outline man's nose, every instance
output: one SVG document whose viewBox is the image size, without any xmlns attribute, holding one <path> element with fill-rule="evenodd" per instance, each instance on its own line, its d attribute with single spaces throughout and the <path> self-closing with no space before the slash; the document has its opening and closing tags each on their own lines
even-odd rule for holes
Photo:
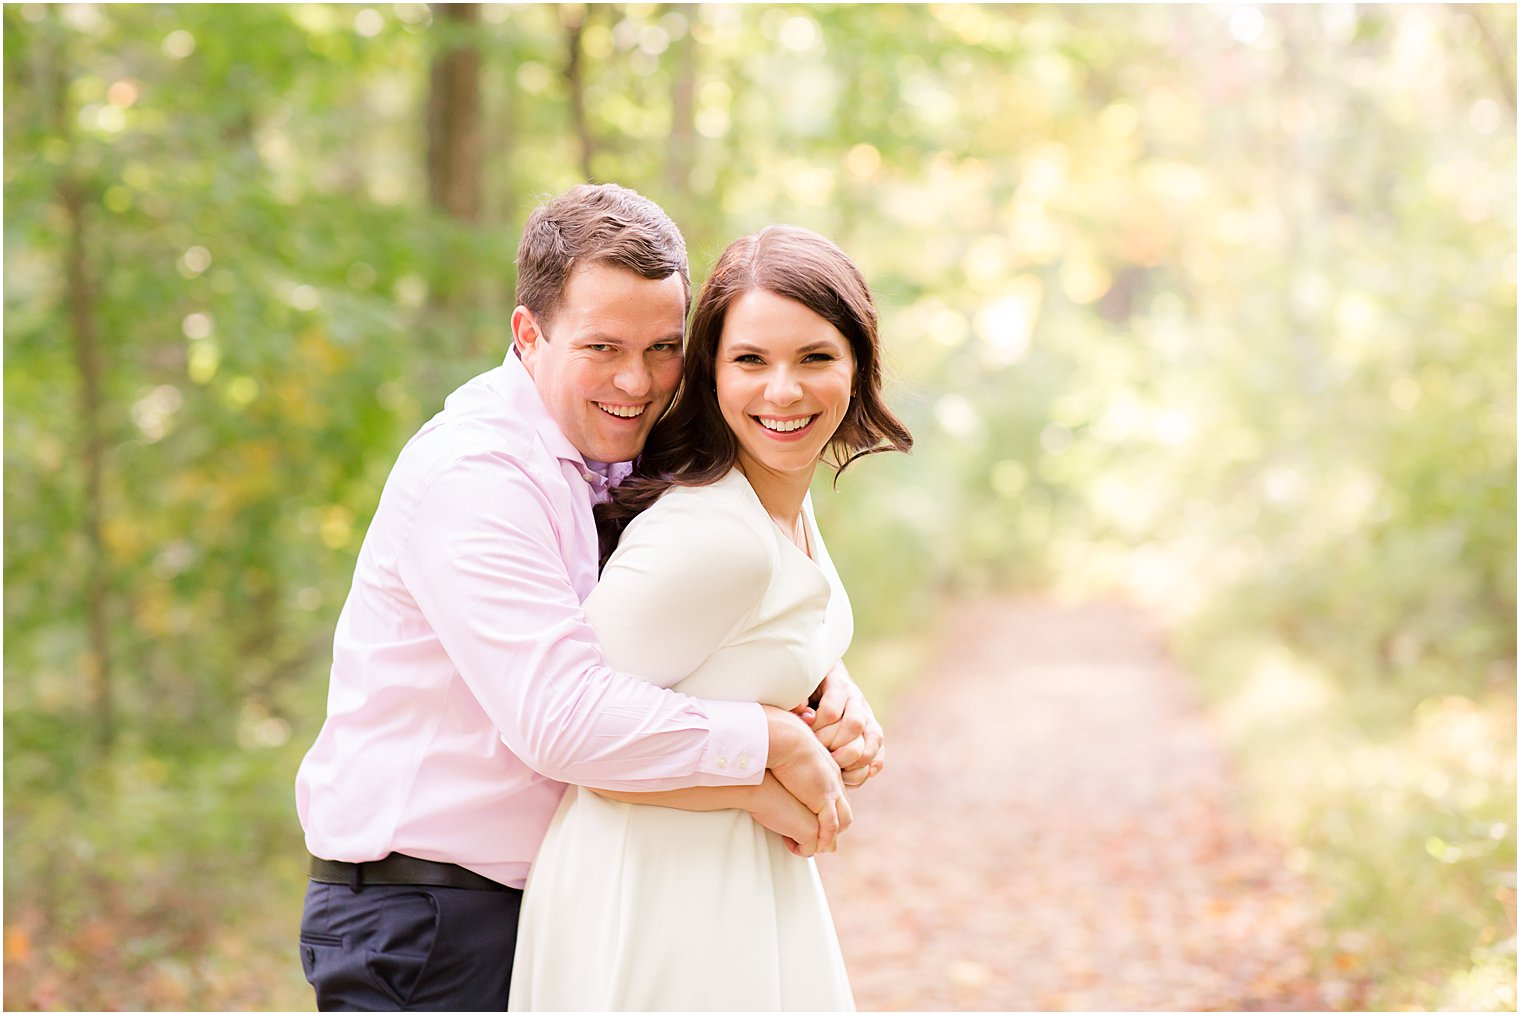
<svg viewBox="0 0 1520 1015">
<path fill-rule="evenodd" d="M 649 393 L 652 383 L 652 374 L 640 358 L 634 357 L 624 362 L 620 367 L 613 381 L 620 391 L 634 397 L 643 397 Z"/>
</svg>

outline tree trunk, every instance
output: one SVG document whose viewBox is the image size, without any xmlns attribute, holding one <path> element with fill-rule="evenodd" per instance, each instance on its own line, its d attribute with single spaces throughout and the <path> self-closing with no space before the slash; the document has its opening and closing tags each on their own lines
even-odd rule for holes
<svg viewBox="0 0 1520 1015">
<path fill-rule="evenodd" d="M 1327 176 L 1323 143 L 1308 130 L 1291 128 L 1280 121 L 1276 133 L 1279 196 L 1276 202 L 1286 226 L 1284 264 L 1296 266 L 1316 265 L 1321 257 L 1320 202 Z M 1287 342 L 1294 352 L 1299 390 L 1306 393 L 1315 412 L 1326 412 L 1325 351 L 1319 332 L 1293 294 L 1293 272 L 1282 272 L 1279 278 Z M 1303 10 L 1280 6 L 1271 12 L 1280 22 L 1282 34 L 1282 68 L 1275 96 L 1278 108 L 1296 111 L 1309 102 L 1314 92 L 1313 69 L 1308 66 L 1300 39 L 1310 37 Z"/>
<path fill-rule="evenodd" d="M 433 207 L 456 219 L 472 222 L 479 220 L 481 183 L 479 51 L 470 35 L 478 28 L 480 15 L 478 3 L 432 4 L 432 10 L 441 27 L 444 43 L 432 62 L 428 114 L 428 168 L 429 198 Z"/>
<path fill-rule="evenodd" d="M 64 289 L 69 306 L 70 335 L 78 378 L 76 406 L 80 431 L 80 460 L 84 473 L 84 533 L 86 546 L 85 605 L 87 628 L 86 663 L 96 740 L 103 752 L 109 751 L 116 737 L 111 644 L 109 626 L 110 565 L 103 537 L 103 493 L 106 449 L 102 431 L 103 400 L 102 379 L 104 373 L 97 317 L 97 297 L 88 266 L 88 228 L 85 188 L 71 165 L 63 167 L 55 185 L 56 195 L 64 214 L 67 235 L 63 253 Z M 45 64 L 53 133 L 72 151 L 72 118 L 67 99 L 68 76 L 63 43 L 59 41 Z"/>
<path fill-rule="evenodd" d="M 672 4 L 669 9 L 686 20 L 687 31 L 672 43 L 670 56 L 672 64 L 671 95 L 672 120 L 667 165 L 667 180 L 673 201 L 684 202 L 690 188 L 690 176 L 695 160 L 695 44 L 691 29 L 697 15 L 694 4 Z"/>
<path fill-rule="evenodd" d="M 78 408 L 82 431 L 82 459 L 85 471 L 85 532 L 88 550 L 88 571 L 86 591 L 89 640 L 88 666 L 95 712 L 96 738 L 103 750 L 109 750 L 115 738 L 115 728 L 108 609 L 110 583 L 109 564 L 103 538 L 103 485 L 105 450 L 101 429 L 103 368 L 96 319 L 95 295 L 86 264 L 87 235 L 81 186 L 75 180 L 63 180 L 58 187 L 69 225 L 65 272 L 76 361 L 79 377 Z"/>
<path fill-rule="evenodd" d="M 1460 7 L 1476 26 L 1491 73 L 1513 116 L 1520 110 L 1517 105 L 1515 76 L 1508 54 L 1513 53 L 1513 45 L 1506 47 L 1495 34 L 1483 15 L 1481 5 L 1465 4 Z"/>
<path fill-rule="evenodd" d="M 586 115 L 582 63 L 582 36 L 588 11 L 583 4 L 566 4 L 559 7 L 560 17 L 565 29 L 566 57 L 566 77 L 569 89 L 572 123 L 579 142 L 581 173 L 584 182 L 596 182 L 593 167 L 597 146 Z"/>
</svg>

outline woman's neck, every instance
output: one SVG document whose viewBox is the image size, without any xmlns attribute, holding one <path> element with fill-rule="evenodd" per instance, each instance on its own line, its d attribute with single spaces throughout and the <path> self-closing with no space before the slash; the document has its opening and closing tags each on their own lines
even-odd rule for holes
<svg viewBox="0 0 1520 1015">
<path fill-rule="evenodd" d="M 770 470 L 753 461 L 746 461 L 741 458 L 735 464 L 745 476 L 766 511 L 785 532 L 791 532 L 799 519 L 803 503 L 809 489 L 811 475 L 802 473 L 783 473 Z"/>
</svg>

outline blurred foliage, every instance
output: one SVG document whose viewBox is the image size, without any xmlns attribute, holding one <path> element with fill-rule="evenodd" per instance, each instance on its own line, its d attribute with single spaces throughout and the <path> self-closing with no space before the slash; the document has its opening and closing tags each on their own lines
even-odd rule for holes
<svg viewBox="0 0 1520 1015">
<path fill-rule="evenodd" d="M 535 202 L 591 174 L 631 185 L 668 207 L 686 231 L 698 280 L 729 238 L 778 220 L 829 233 L 856 257 L 879 296 L 894 402 L 920 440 L 913 456 L 863 461 L 815 498 L 860 618 L 856 674 L 884 689 L 909 678 L 944 601 L 1004 589 L 1131 596 L 1176 621 L 1182 658 L 1200 673 L 1230 731 L 1264 820 L 1290 838 L 1327 898 L 1327 975 L 1345 979 L 1347 1004 L 1514 1008 L 1515 303 L 1514 8 L 528 5 L 487 6 L 471 42 L 481 53 L 483 219 L 466 225 L 428 208 L 424 129 L 430 62 L 445 42 L 425 5 L 74 5 L 5 5 L 5 953 L 9 1007 L 287 1007 L 310 1003 L 292 953 L 302 874 L 289 780 L 321 717 L 330 631 L 382 481 L 399 447 L 449 390 L 505 352 L 517 230 Z M 115 714 L 102 718 L 88 679 L 91 581 L 102 587 Z M 77 312 L 96 320 L 104 382 L 94 402 L 81 396 Z M 90 548 L 89 426 L 103 434 L 101 550 Z M 64 267 L 77 241 L 90 284 L 77 289 Z M 85 194 L 83 215 L 67 214 L 68 187 Z"/>
</svg>

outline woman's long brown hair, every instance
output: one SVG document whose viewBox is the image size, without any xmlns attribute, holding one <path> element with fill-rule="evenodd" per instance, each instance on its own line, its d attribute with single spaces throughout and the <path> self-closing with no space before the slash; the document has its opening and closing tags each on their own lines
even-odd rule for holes
<svg viewBox="0 0 1520 1015">
<path fill-rule="evenodd" d="M 859 457 L 884 451 L 908 451 L 914 442 L 910 432 L 882 402 L 877 316 L 868 286 L 858 269 L 837 245 L 817 233 L 796 226 L 776 225 L 737 240 L 724 251 L 698 296 L 684 359 L 682 380 L 671 409 L 655 426 L 634 471 L 596 511 L 603 564 L 610 555 L 627 524 L 673 485 L 708 485 L 724 477 L 737 462 L 738 442 L 722 414 L 716 395 L 716 361 L 727 311 L 740 296 L 761 289 L 800 303 L 833 325 L 848 340 L 855 362 L 854 394 L 845 416 L 827 445 L 826 461 L 839 473 Z"/>
</svg>

